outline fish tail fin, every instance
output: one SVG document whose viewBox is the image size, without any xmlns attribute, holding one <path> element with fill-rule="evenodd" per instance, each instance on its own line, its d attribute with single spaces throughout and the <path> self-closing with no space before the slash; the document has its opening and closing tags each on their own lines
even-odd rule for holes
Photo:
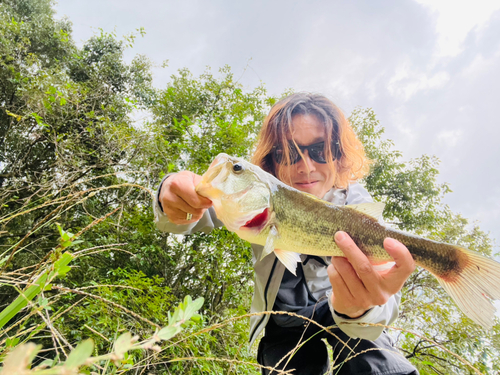
<svg viewBox="0 0 500 375">
<path fill-rule="evenodd" d="M 496 309 L 491 300 L 500 300 L 500 263 L 495 261 L 476 252 L 459 247 L 455 247 L 461 254 L 462 259 L 464 260 L 462 270 L 451 277 L 440 277 L 434 273 L 441 285 L 453 299 L 462 311 L 471 319 L 485 328 L 489 329 L 493 326 Z"/>
</svg>

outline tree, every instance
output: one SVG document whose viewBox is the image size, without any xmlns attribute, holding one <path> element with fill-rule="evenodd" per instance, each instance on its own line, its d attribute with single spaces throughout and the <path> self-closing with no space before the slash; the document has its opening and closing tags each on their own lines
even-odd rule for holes
<svg viewBox="0 0 500 375">
<path fill-rule="evenodd" d="M 30 338 L 28 327 L 36 326 L 50 335 L 37 340 L 52 351 L 50 358 L 65 351 L 57 344 L 60 335 L 70 342 L 92 336 L 100 353 L 110 349 L 106 338 L 125 328 L 144 335 L 155 333 L 149 322 L 164 326 L 170 308 L 187 294 L 207 297 L 203 309 L 207 322 L 217 322 L 236 312 L 243 313 L 251 292 L 250 252 L 248 246 L 226 230 L 184 239 L 159 233 L 154 225 L 151 207 L 151 193 L 158 183 L 161 174 L 184 167 L 203 169 L 217 152 L 245 153 L 255 134 L 269 100 L 262 87 L 245 94 L 226 67 L 217 79 L 209 71 L 195 79 L 186 69 L 172 77 L 172 82 L 164 91 L 152 88 L 149 60 L 140 56 L 127 65 L 123 60 L 123 52 L 134 36 L 119 41 L 114 34 L 101 33 L 93 37 L 80 49 L 72 42 L 70 21 L 56 21 L 49 0 L 4 1 L 1 5 L 0 34 L 2 40 L 0 122 L 2 149 L 0 165 L 2 215 L 0 219 L 1 271 L 3 275 L 13 275 L 26 268 L 23 280 L 27 281 L 57 257 L 59 236 L 55 223 L 59 222 L 67 232 L 82 233 L 73 250 L 79 254 L 62 285 L 71 289 L 71 293 L 54 290 L 43 291 L 33 308 L 50 305 L 42 308 L 51 319 L 67 309 L 66 315 L 54 318 L 51 330 L 37 314 L 21 325 L 16 325 L 31 315 L 19 314 L 11 323 L 15 333 L 24 341 Z M 235 334 L 215 330 L 197 350 L 203 353 L 241 353 L 246 322 L 232 324 Z M 24 285 L 14 281 L 1 287 L 1 302 L 4 307 L 16 298 Z M 190 343 L 165 352 L 162 357 L 185 356 L 195 347 Z M 150 111 L 153 121 L 140 124 L 134 123 L 133 114 L 137 109 Z M 172 365 L 179 372 L 192 373 L 193 363 Z M 135 311 L 143 320 L 123 311 Z M 136 352 L 132 357 L 137 360 L 143 356 Z"/>
</svg>

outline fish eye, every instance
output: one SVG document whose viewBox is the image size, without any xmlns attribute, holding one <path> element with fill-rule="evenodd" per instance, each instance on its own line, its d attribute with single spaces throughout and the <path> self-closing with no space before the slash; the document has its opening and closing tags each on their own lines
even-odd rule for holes
<svg viewBox="0 0 500 375">
<path fill-rule="evenodd" d="M 240 163 L 236 163 L 235 165 L 234 163 L 232 170 L 233 168 L 233 171 L 237 174 L 239 174 L 243 172 L 244 168 Z"/>
</svg>

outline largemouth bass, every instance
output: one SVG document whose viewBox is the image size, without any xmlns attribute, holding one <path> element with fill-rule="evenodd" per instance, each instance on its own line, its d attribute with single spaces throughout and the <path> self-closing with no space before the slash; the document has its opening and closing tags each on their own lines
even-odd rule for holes
<svg viewBox="0 0 500 375">
<path fill-rule="evenodd" d="M 383 248 L 383 240 L 388 237 L 398 240 L 406 246 L 417 264 L 432 273 L 464 313 L 474 321 L 486 328 L 491 328 L 494 322 L 495 308 L 491 300 L 500 299 L 500 264 L 476 252 L 453 245 L 437 242 L 390 228 L 380 223 L 384 207 L 384 203 L 366 203 L 357 205 L 337 206 L 290 187 L 260 168 L 244 160 L 219 153 L 195 189 L 201 195 L 211 200 L 218 217 L 228 229 L 247 241 L 264 246 L 262 258 L 273 252 L 289 271 L 294 274 L 301 254 L 324 256 L 344 256 L 334 241 L 334 234 L 338 231 L 345 231 L 374 265 L 394 260 Z"/>
</svg>

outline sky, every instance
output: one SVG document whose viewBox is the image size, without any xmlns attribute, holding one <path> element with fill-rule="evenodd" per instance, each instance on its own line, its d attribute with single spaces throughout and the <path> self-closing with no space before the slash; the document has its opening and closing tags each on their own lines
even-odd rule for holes
<svg viewBox="0 0 500 375">
<path fill-rule="evenodd" d="M 56 9 L 58 17 L 66 16 L 73 22 L 73 38 L 80 46 L 100 29 L 120 35 L 130 34 L 143 26 L 147 35 L 137 38 L 133 48 L 127 51 L 128 60 L 137 54 L 144 54 L 156 63 L 154 85 L 163 88 L 177 70 L 185 67 L 198 76 L 209 66 L 215 72 L 224 65 L 231 66 L 235 77 L 249 90 L 263 83 L 270 94 L 278 95 L 286 90 L 319 92 L 329 97 L 348 115 L 356 107 L 373 108 L 386 132 L 407 160 L 426 154 L 435 155 L 441 160 L 439 182 L 448 182 L 453 192 L 445 196 L 444 202 L 454 211 L 476 223 L 500 244 L 500 145 L 500 0 L 353 0 L 349 1 L 329 0 L 261 0 L 245 1 L 223 0 L 141 0 L 59 0 Z M 159 68 L 166 59 L 169 67 Z"/>
</svg>

